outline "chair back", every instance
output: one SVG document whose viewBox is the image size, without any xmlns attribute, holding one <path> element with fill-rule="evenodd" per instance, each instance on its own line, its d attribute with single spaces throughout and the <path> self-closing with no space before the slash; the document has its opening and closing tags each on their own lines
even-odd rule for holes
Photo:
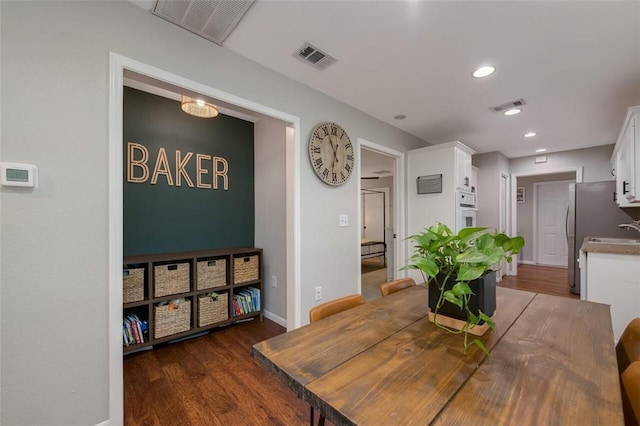
<svg viewBox="0 0 640 426">
<path fill-rule="evenodd" d="M 631 409 L 625 412 L 625 423 L 630 424 L 637 425 L 640 418 L 640 361 L 636 361 L 631 363 L 621 375 L 621 380 L 624 393 L 628 399 L 627 401 Z"/>
<path fill-rule="evenodd" d="M 383 297 L 404 289 L 411 287 L 416 285 L 416 284 L 413 278 L 404 278 L 385 283 L 380 286 L 380 290 Z"/>
<path fill-rule="evenodd" d="M 352 295 L 330 301 L 313 307 L 309 312 L 309 318 L 311 323 L 352 308 L 364 304 L 365 300 L 363 296 L 359 294 Z"/>
<path fill-rule="evenodd" d="M 640 318 L 635 318 L 628 324 L 618 342 L 616 346 L 616 351 L 618 366 L 620 374 L 625 371 L 630 364 L 635 361 L 640 361 Z"/>
</svg>

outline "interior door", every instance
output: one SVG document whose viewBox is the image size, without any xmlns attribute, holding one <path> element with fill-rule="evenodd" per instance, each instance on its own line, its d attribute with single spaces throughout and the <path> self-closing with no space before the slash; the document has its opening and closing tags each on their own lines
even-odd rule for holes
<svg viewBox="0 0 640 426">
<path fill-rule="evenodd" d="M 363 190 L 363 203 L 362 207 L 363 215 L 363 227 L 362 238 L 368 240 L 384 241 L 384 232 L 385 224 L 388 220 L 388 213 L 386 212 L 385 193 L 379 190 Z"/>
<path fill-rule="evenodd" d="M 507 216 L 508 212 L 507 195 L 507 190 L 508 184 L 507 182 L 508 176 L 504 174 L 501 174 L 500 181 L 500 190 L 499 197 L 500 207 L 499 228 L 499 232 L 507 234 Z M 502 279 L 502 276 L 507 275 L 508 264 L 504 259 L 500 263 L 500 269 L 497 275 L 497 280 L 499 283 Z"/>
<path fill-rule="evenodd" d="M 568 205 L 569 182 L 549 182 L 547 183 L 536 183 L 536 222 L 537 256 L 536 260 L 538 264 L 566 267 L 568 263 L 568 249 L 565 231 L 566 210 Z"/>
</svg>

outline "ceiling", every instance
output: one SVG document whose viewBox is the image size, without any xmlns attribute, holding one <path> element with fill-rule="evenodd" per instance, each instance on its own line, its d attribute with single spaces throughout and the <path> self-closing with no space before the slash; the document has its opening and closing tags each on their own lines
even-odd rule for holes
<svg viewBox="0 0 640 426">
<path fill-rule="evenodd" d="M 554 152 L 615 143 L 627 107 L 640 104 L 640 2 L 522 1 L 348 1 L 279 1 L 257 0 L 224 43 L 224 47 L 433 144 L 458 140 L 480 153 L 499 151 L 509 158 L 534 155 L 539 147 Z M 338 60 L 320 71 L 294 55 L 306 41 Z M 508 117 L 489 108 L 520 99 L 526 102 L 520 114 Z M 483 79 L 472 78 L 471 73 L 483 64 L 495 65 L 497 72 Z M 538 132 L 537 136 L 526 139 L 523 134 L 530 131 Z M 149 9 L 154 1 L 135 2 Z M 393 119 L 398 114 L 407 115 L 404 120 Z"/>
</svg>

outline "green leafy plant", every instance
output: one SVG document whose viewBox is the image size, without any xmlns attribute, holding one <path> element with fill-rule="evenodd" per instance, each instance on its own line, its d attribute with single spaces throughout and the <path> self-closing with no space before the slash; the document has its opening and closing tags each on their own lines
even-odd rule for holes
<svg viewBox="0 0 640 426">
<path fill-rule="evenodd" d="M 468 333 L 470 328 L 485 321 L 492 330 L 495 325 L 489 316 L 478 310 L 477 314 L 470 310 L 469 303 L 474 294 L 468 283 L 487 274 L 493 266 L 504 260 L 511 263 L 513 255 L 518 253 L 525 243 L 521 236 L 510 237 L 503 233 L 490 232 L 488 228 L 464 228 L 456 234 L 445 224 L 439 223 L 428 228 L 423 232 L 408 238 L 414 242 L 414 253 L 405 269 L 419 269 L 427 285 L 436 285 L 439 291 L 439 297 L 434 312 L 434 325 L 454 334 L 462 334 L 464 338 L 464 354 L 466 355 L 469 344 L 475 344 L 488 354 L 486 347 L 478 338 L 469 342 Z M 446 302 L 453 304 L 466 314 L 466 322 L 460 330 L 454 329 L 439 323 L 437 318 L 439 311 Z"/>
</svg>

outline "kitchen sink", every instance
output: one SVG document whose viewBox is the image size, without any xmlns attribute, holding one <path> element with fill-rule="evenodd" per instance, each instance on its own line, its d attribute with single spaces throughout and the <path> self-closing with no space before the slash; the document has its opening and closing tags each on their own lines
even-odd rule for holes
<svg viewBox="0 0 640 426">
<path fill-rule="evenodd" d="M 611 244 L 634 245 L 640 245 L 640 239 L 613 238 L 612 238 L 589 237 L 588 242 L 590 243 Z"/>
</svg>

